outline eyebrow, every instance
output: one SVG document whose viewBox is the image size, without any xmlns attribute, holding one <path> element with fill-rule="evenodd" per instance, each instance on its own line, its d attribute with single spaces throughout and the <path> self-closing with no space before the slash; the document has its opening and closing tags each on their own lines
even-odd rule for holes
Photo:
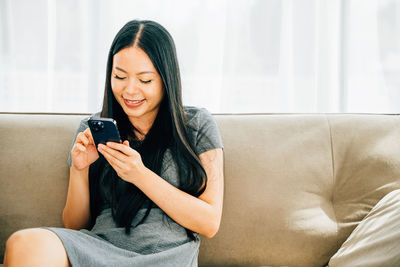
<svg viewBox="0 0 400 267">
<path fill-rule="evenodd" d="M 137 73 L 138 75 L 148 73 L 155 73 L 152 71 L 144 71 Z M 119 70 L 125 73 L 126 73 L 128 72 L 123 69 L 118 67 L 115 67 L 115 69 Z"/>
</svg>

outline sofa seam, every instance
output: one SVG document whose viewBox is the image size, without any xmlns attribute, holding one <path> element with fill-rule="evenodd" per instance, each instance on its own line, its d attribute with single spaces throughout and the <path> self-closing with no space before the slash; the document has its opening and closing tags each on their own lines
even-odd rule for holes
<svg viewBox="0 0 400 267">
<path fill-rule="evenodd" d="M 336 230 L 336 234 L 338 238 L 339 233 L 339 228 L 337 216 L 335 206 L 335 193 L 334 195 L 336 181 L 335 176 L 335 170 L 334 153 L 333 142 L 332 129 L 331 124 L 329 120 L 328 115 L 325 114 L 325 117 L 328 125 L 329 131 L 330 140 L 331 152 L 332 175 L 332 189 L 331 196 L 333 213 L 335 218 Z M 338 247 L 338 239 L 337 237 L 336 240 L 336 247 Z"/>
</svg>

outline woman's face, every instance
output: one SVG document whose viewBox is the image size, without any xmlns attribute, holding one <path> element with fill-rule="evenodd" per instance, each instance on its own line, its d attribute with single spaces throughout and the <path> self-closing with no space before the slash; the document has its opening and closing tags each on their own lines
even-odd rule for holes
<svg viewBox="0 0 400 267">
<path fill-rule="evenodd" d="M 129 47 L 121 50 L 113 56 L 113 64 L 111 76 L 111 85 L 114 96 L 124 111 L 128 116 L 131 122 L 137 120 L 152 123 L 158 113 L 159 107 L 164 95 L 162 80 L 160 76 L 154 67 L 150 59 L 142 49 L 137 47 Z"/>
</svg>

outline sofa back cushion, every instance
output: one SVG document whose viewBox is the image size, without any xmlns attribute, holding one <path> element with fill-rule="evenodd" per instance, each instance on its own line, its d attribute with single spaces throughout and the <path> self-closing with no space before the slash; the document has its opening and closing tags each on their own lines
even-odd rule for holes
<svg viewBox="0 0 400 267">
<path fill-rule="evenodd" d="M 212 239 L 202 238 L 199 260 L 200 266 L 259 266 L 263 265 L 320 266 L 327 262 L 357 225 L 385 194 L 400 187 L 400 140 L 399 117 L 391 115 L 314 114 L 266 114 L 262 115 L 215 115 L 224 142 L 225 164 L 225 184 L 223 216 L 219 233 Z M 68 184 L 68 172 L 67 159 L 73 137 L 80 120 L 89 115 L 66 115 L 0 114 L 0 136 L 1 140 L 0 181 L 3 190 L 0 196 L 0 253 L 3 254 L 5 241 L 12 232 L 23 228 L 43 226 L 62 227 L 61 214 L 65 203 Z"/>
<path fill-rule="evenodd" d="M 207 255 L 207 265 L 246 266 L 270 265 L 275 266 L 313 266 L 317 263 L 326 262 L 334 251 L 337 240 L 337 227 L 334 210 L 332 204 L 333 172 L 331 146 L 329 126 L 325 116 L 283 115 L 242 115 L 225 117 L 220 115 L 216 117 L 222 133 L 225 150 L 225 197 L 222 224 L 217 235 L 211 240 L 202 240 L 200 256 Z"/>
</svg>

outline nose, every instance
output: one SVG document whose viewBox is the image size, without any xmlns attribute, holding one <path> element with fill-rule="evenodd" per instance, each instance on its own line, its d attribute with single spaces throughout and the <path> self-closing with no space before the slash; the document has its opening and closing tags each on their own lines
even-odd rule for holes
<svg viewBox="0 0 400 267">
<path fill-rule="evenodd" d="M 138 92 L 139 92 L 138 82 L 134 79 L 130 79 L 129 82 L 126 87 L 125 90 L 129 95 L 133 95 Z"/>
</svg>

